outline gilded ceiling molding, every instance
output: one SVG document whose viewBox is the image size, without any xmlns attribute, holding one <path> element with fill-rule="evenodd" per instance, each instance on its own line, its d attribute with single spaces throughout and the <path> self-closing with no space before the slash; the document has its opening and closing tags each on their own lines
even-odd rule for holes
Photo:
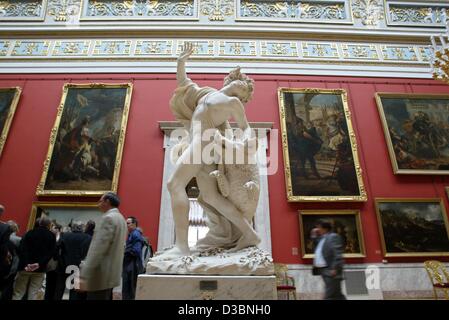
<svg viewBox="0 0 449 320">
<path fill-rule="evenodd" d="M 390 64 L 409 63 L 428 65 L 432 57 L 432 51 L 430 46 L 411 44 L 377 43 L 366 43 L 335 41 L 320 41 L 304 40 L 287 42 L 280 40 L 252 40 L 238 39 L 234 40 L 216 39 L 130 39 L 125 37 L 113 39 L 8 39 L 0 40 L 0 61 L 19 60 L 26 58 L 28 60 L 39 60 L 46 59 L 54 61 L 63 59 L 74 60 L 82 58 L 86 61 L 99 61 L 106 58 L 134 61 L 141 59 L 153 59 L 157 60 L 170 59 L 174 60 L 181 51 L 186 41 L 192 42 L 194 49 L 191 59 L 219 61 L 221 59 L 230 59 L 236 61 L 245 61 L 249 59 L 255 61 L 276 61 L 280 59 L 287 61 L 295 61 L 314 60 L 326 62 L 331 60 L 343 63 Z"/>
<path fill-rule="evenodd" d="M 349 11 L 349 0 L 338 0 L 330 2 L 326 2 L 314 0 L 296 1 L 260 0 L 238 0 L 238 6 L 239 20 L 264 21 L 268 20 L 274 22 L 285 21 L 305 23 L 309 22 L 324 23 L 352 23 Z"/>
<path fill-rule="evenodd" d="M 39 20 L 44 21 L 45 17 L 46 0 L 17 0 L 13 1 L 10 0 L 6 1 L 0 1 L 0 20 L 17 21 Z"/>
<path fill-rule="evenodd" d="M 448 20 L 449 8 L 449 4 L 445 3 L 426 3 L 428 4 L 420 3 L 402 3 L 387 1 L 387 19 L 388 25 L 401 26 L 418 26 L 427 27 L 444 26 Z"/>
<path fill-rule="evenodd" d="M 195 9 L 197 0 L 185 0 L 181 1 L 171 0 L 157 0 L 153 1 L 143 0 L 131 0 L 127 1 L 119 0 L 103 0 L 99 1 L 95 0 L 84 0 L 83 3 L 82 16 L 82 20 L 100 21 L 103 20 L 142 20 L 167 18 L 166 19 L 173 17 L 187 19 L 195 18 Z"/>
<path fill-rule="evenodd" d="M 368 26 L 379 26 L 380 22 L 384 20 L 384 6 L 382 0 L 352 0 L 352 10 L 354 18 L 359 19 L 363 25 Z"/>
<path fill-rule="evenodd" d="M 81 0 L 49 0 L 48 9 L 48 14 L 53 17 L 54 21 L 61 22 L 61 21 L 65 22 L 67 21 L 72 22 L 76 22 L 72 20 L 79 22 L 80 7 L 81 5 Z M 74 17 L 76 19 L 70 19 L 70 17 Z"/>
<path fill-rule="evenodd" d="M 201 0 L 201 14 L 208 16 L 210 21 L 224 21 L 226 16 L 233 16 L 235 12 L 234 8 L 235 8 L 235 0 Z"/>
</svg>

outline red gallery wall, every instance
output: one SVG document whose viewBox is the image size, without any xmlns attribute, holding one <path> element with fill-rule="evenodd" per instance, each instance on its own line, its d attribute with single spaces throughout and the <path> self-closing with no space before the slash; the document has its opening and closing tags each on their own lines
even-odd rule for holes
<svg viewBox="0 0 449 320">
<path fill-rule="evenodd" d="M 162 176 L 163 172 L 163 135 L 158 126 L 158 121 L 175 120 L 168 108 L 168 102 L 176 85 L 175 74 L 106 75 L 102 74 L 76 75 L 0 75 L 0 87 L 21 86 L 23 91 L 0 161 L 0 202 L 8 208 L 3 219 L 13 219 L 18 222 L 23 233 L 27 227 L 32 201 L 50 199 L 43 197 L 37 198 L 35 192 L 42 173 L 43 163 L 47 153 L 50 134 L 65 83 L 105 83 L 130 82 L 134 84 L 119 182 L 119 194 L 122 199 L 121 211 L 126 215 L 135 215 L 140 221 L 145 233 L 153 243 L 157 243 Z M 365 263 L 382 261 L 381 246 L 374 205 L 374 197 L 415 197 L 444 198 L 445 207 L 449 208 L 445 187 L 449 185 L 449 176 L 437 176 L 393 175 L 387 148 L 374 97 L 375 92 L 418 93 L 449 93 L 449 86 L 433 80 L 300 76 L 254 75 L 256 83 L 254 98 L 247 106 L 248 120 L 254 122 L 273 122 L 275 129 L 280 129 L 277 94 L 277 87 L 316 88 L 342 88 L 347 90 L 354 129 L 357 137 L 359 154 L 368 201 L 364 203 L 287 203 L 283 167 L 282 144 L 278 136 L 278 150 L 270 150 L 278 153 L 279 165 L 277 173 L 269 177 L 269 188 L 273 258 L 275 262 L 290 263 L 311 263 L 301 258 L 298 209 L 360 209 L 366 250 L 366 259 L 350 259 L 346 262 Z M 191 75 L 192 79 L 200 84 L 218 88 L 222 83 L 223 75 Z M 81 201 L 76 198 L 58 197 L 50 200 L 59 201 Z M 388 259 L 392 262 L 423 261 L 416 258 L 410 259 Z M 99 198 L 80 199 L 93 202 Z M 296 247 L 299 255 L 293 254 Z"/>
</svg>

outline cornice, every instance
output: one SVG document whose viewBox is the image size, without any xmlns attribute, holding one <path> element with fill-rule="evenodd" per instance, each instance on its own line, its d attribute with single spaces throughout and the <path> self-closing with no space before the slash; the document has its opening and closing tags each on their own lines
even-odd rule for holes
<svg viewBox="0 0 449 320">
<path fill-rule="evenodd" d="M 24 37 L 31 38 L 38 37 L 53 38 L 62 37 L 66 38 L 87 37 L 99 38 L 122 37 L 159 37 L 163 38 L 175 36 L 189 38 L 218 38 L 237 39 L 241 38 L 268 39 L 296 40 L 300 38 L 306 40 L 330 40 L 353 41 L 365 41 L 386 42 L 430 44 L 429 36 L 433 35 L 437 36 L 445 30 L 439 29 L 417 29 L 411 33 L 409 29 L 401 28 L 393 30 L 388 30 L 344 29 L 321 29 L 316 26 L 309 28 L 284 28 L 254 27 L 246 26 L 242 27 L 220 26 L 206 26 L 192 25 L 181 28 L 178 26 L 160 26 L 156 28 L 141 28 L 120 26 L 120 30 L 107 26 L 101 26 L 89 28 L 35 28 L 37 29 L 23 27 L 9 28 L 0 28 L 0 38 L 13 38 Z"/>
</svg>

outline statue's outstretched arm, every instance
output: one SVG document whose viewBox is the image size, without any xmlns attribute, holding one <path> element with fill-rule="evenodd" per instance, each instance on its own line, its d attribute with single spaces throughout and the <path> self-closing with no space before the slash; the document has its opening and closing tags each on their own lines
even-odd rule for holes
<svg viewBox="0 0 449 320">
<path fill-rule="evenodd" d="M 187 78 L 188 80 L 185 68 L 185 63 L 193 52 L 194 50 L 193 44 L 190 42 L 185 42 L 184 45 L 183 50 L 179 56 L 177 60 L 177 79 L 178 85 L 181 85 Z"/>
</svg>

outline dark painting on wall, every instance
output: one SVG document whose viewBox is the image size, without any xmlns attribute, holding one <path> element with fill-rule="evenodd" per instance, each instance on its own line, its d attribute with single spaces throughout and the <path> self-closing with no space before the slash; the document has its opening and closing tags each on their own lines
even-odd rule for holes
<svg viewBox="0 0 449 320">
<path fill-rule="evenodd" d="M 351 123 L 345 90 L 279 88 L 278 90 L 286 182 L 288 201 L 366 201 L 367 197 L 363 183 L 360 164 L 358 159 L 356 138 Z"/>
<path fill-rule="evenodd" d="M 365 251 L 359 211 L 345 210 L 300 210 L 299 213 L 301 240 L 301 246 L 303 258 L 314 258 L 314 246 L 313 241 L 310 237 L 311 230 L 315 227 L 318 220 L 322 219 L 331 222 L 332 226 L 332 231 L 340 235 L 343 242 L 344 250 L 344 257 L 348 258 L 365 257 Z"/>
<path fill-rule="evenodd" d="M 449 95 L 396 94 L 392 93 L 376 93 L 376 99 L 393 168 L 394 174 L 449 174 Z"/>
<path fill-rule="evenodd" d="M 447 217 L 442 199 L 402 199 L 382 198 L 375 201 L 377 215 L 383 250 L 386 257 L 403 256 L 449 256 L 449 231 Z"/>
<path fill-rule="evenodd" d="M 97 225 L 103 215 L 97 206 L 97 203 L 87 202 L 33 202 L 27 228 L 29 230 L 35 227 L 36 219 L 40 218 L 44 213 L 50 220 L 55 221 L 64 228 L 69 227 L 72 221 L 80 222 L 85 225 L 90 220 L 94 221 Z"/>
<path fill-rule="evenodd" d="M 90 196 L 100 195 L 106 191 L 117 191 L 119 173 L 124 142 L 132 88 L 132 84 L 65 84 L 62 100 L 58 110 L 58 115 L 50 139 L 49 148 L 42 177 L 37 190 L 37 195 L 61 195 Z"/>
<path fill-rule="evenodd" d="M 0 88 L 0 154 L 1 156 L 8 134 L 16 109 L 20 97 L 21 91 L 21 87 L 13 87 L 11 88 Z"/>
</svg>

